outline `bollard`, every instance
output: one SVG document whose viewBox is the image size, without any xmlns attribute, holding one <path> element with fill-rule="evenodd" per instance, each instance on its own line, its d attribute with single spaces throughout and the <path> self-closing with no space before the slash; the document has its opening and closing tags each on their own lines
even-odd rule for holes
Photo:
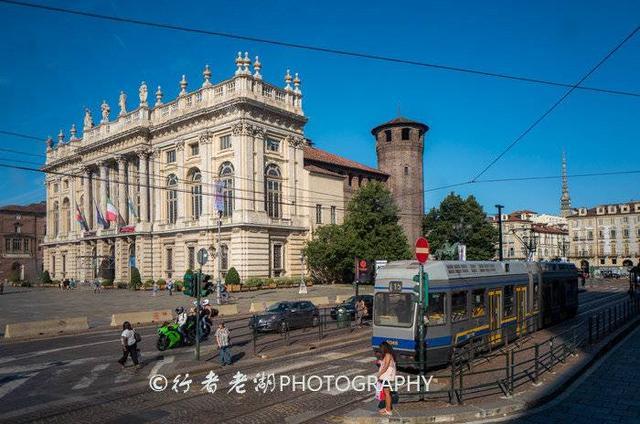
<svg viewBox="0 0 640 424">
<path fill-rule="evenodd" d="M 463 385 L 464 383 L 463 378 L 464 368 L 461 364 L 459 372 L 459 404 L 463 404 L 463 390 L 464 386 Z"/>
<path fill-rule="evenodd" d="M 257 346 L 257 325 L 255 316 L 254 314 L 252 318 L 253 326 L 252 333 L 253 349 L 253 353 L 256 354 Z"/>
<path fill-rule="evenodd" d="M 510 361 L 510 356 L 508 351 L 506 352 L 505 353 L 505 372 L 506 376 L 505 380 L 510 386 L 510 370 L 511 366 Z"/>
<path fill-rule="evenodd" d="M 552 369 L 554 365 L 555 356 L 554 353 L 554 347 L 553 338 L 550 338 L 549 342 L 550 356 L 550 364 L 549 368 Z"/>
<path fill-rule="evenodd" d="M 513 395 L 514 391 L 514 383 L 515 363 L 515 351 L 511 350 L 511 363 L 510 376 L 509 391 L 510 395 Z"/>
<path fill-rule="evenodd" d="M 451 370 L 450 391 L 449 389 L 450 404 L 454 405 L 455 399 L 455 348 L 456 347 L 452 348 L 451 359 Z"/>
<path fill-rule="evenodd" d="M 534 383 L 538 384 L 539 372 L 539 344 L 535 344 L 534 348 L 535 356 L 535 366 Z"/>
</svg>

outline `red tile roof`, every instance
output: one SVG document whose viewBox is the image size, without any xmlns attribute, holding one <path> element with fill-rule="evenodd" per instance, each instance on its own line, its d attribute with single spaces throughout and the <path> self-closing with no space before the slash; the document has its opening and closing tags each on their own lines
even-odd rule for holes
<svg viewBox="0 0 640 424">
<path fill-rule="evenodd" d="M 409 119 L 405 117 L 400 116 L 384 123 L 373 128 L 371 132 L 374 135 L 382 129 L 384 128 L 405 125 L 412 126 L 416 126 L 420 127 L 423 132 L 428 132 L 429 128 L 426 124 Z"/>
<path fill-rule="evenodd" d="M 304 148 L 304 161 L 312 161 L 324 163 L 340 167 L 353 169 L 385 176 L 389 175 L 379 170 L 359 163 L 351 160 L 328 152 L 317 148 L 306 145 Z"/>
<path fill-rule="evenodd" d="M 8 205 L 0 207 L 0 212 L 21 213 L 31 213 L 42 214 L 42 215 L 46 214 L 46 204 L 43 200 L 43 202 L 35 203 L 27 205 Z"/>
<path fill-rule="evenodd" d="M 306 164 L 308 165 L 304 165 L 304 169 L 308 170 L 308 171 L 321 174 L 338 177 L 343 178 L 347 177 L 346 176 L 315 165 L 311 164 Z"/>
</svg>

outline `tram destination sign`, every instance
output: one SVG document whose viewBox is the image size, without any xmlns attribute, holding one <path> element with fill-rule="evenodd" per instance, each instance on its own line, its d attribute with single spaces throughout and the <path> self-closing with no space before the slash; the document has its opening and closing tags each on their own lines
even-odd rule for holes
<svg viewBox="0 0 640 424">
<path fill-rule="evenodd" d="M 416 241 L 415 246 L 416 254 L 415 254 L 417 261 L 423 264 L 428 260 L 430 251 L 429 244 L 428 240 L 423 237 L 419 237 Z"/>
</svg>

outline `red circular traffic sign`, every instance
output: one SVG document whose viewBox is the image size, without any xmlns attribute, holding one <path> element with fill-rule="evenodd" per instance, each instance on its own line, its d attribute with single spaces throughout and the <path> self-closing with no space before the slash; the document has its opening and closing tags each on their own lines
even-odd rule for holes
<svg viewBox="0 0 640 424">
<path fill-rule="evenodd" d="M 429 250 L 429 244 L 426 238 L 420 236 L 416 241 L 415 245 L 416 253 L 416 258 L 422 265 L 428 260 L 430 251 Z"/>
</svg>

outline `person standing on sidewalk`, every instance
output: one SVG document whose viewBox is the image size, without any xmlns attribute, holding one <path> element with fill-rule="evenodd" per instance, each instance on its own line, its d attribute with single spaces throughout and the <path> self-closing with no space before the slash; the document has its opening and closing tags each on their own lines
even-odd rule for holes
<svg viewBox="0 0 640 424">
<path fill-rule="evenodd" d="M 0 295 L 2 295 L 4 291 L 4 288 L 6 283 L 6 279 L 5 279 L 1 281 L 0 282 Z"/>
<path fill-rule="evenodd" d="M 141 339 L 139 335 L 134 331 L 129 321 L 125 321 L 123 324 L 123 330 L 121 334 L 121 343 L 122 347 L 123 355 L 118 361 L 124 369 L 128 356 L 130 355 L 133 363 L 135 366 L 139 366 L 138 355 L 138 349 L 137 344 Z"/>
<path fill-rule="evenodd" d="M 394 383 L 396 378 L 396 363 L 395 354 L 391 345 L 386 341 L 380 344 L 380 350 L 383 355 L 382 363 L 377 374 L 378 382 L 381 383 L 384 396 L 385 408 L 379 410 L 379 413 L 384 416 L 392 416 L 392 400 L 391 387 Z"/>
<path fill-rule="evenodd" d="M 170 279 L 167 281 L 166 289 L 168 290 L 170 296 L 172 296 L 172 294 L 174 287 L 174 282 L 172 278 L 168 278 Z"/>
<path fill-rule="evenodd" d="M 355 307 L 356 311 L 356 324 L 358 328 L 362 328 L 363 319 L 365 314 L 366 306 L 363 299 L 359 298 L 356 303 Z"/>
<path fill-rule="evenodd" d="M 230 349 L 230 334 L 223 321 L 221 321 L 216 331 L 215 336 L 218 347 L 220 351 L 220 361 L 223 366 L 227 365 L 231 365 L 232 361 Z"/>
</svg>

